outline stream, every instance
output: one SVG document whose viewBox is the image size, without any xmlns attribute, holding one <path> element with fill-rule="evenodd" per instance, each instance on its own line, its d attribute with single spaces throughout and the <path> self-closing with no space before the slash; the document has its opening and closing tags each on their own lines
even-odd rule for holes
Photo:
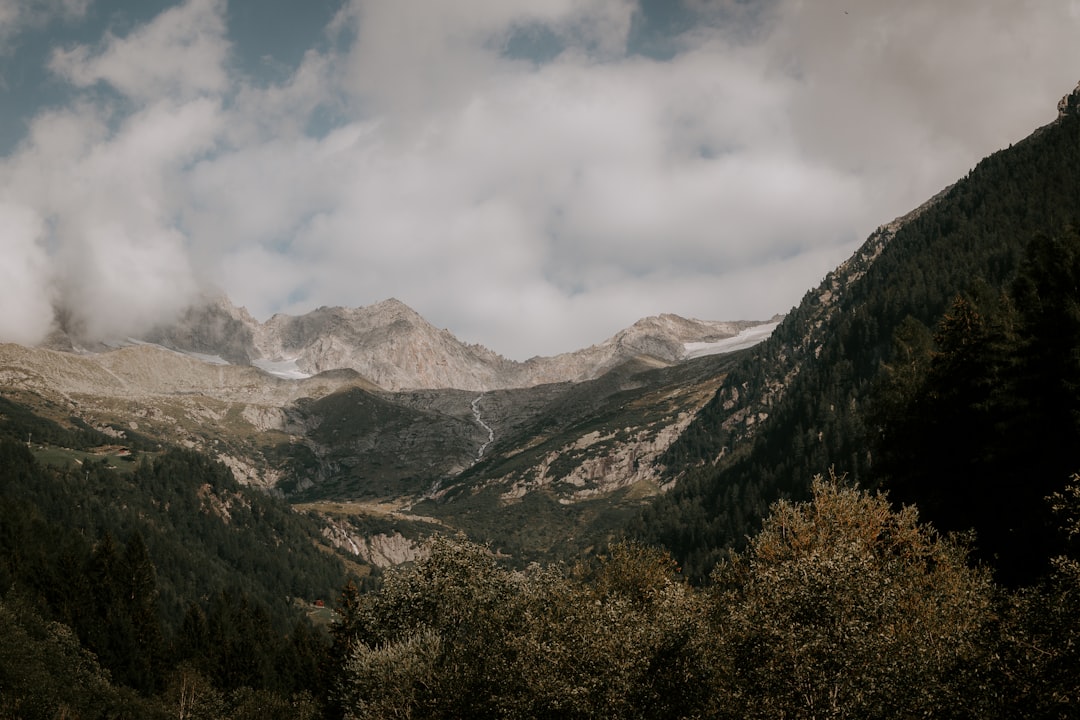
<svg viewBox="0 0 1080 720">
<path fill-rule="evenodd" d="M 487 448 L 494 440 L 494 432 L 492 428 L 483 421 L 481 414 L 479 404 L 484 395 L 483 392 L 471 402 L 471 406 L 475 421 L 479 425 L 488 432 L 488 439 L 480 447 L 477 454 L 476 462 L 481 460 Z"/>
</svg>

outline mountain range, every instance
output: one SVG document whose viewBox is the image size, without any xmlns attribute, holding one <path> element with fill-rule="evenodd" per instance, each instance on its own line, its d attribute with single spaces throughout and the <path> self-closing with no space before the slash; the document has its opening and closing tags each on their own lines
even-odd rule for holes
<svg viewBox="0 0 1080 720">
<path fill-rule="evenodd" d="M 730 351 L 760 341 L 776 322 L 719 322 L 688 319 L 668 314 L 643 319 L 598 345 L 551 357 L 534 357 L 524 362 L 512 361 L 483 346 L 461 342 L 450 331 L 437 329 L 407 305 L 393 298 L 361 308 L 322 307 L 300 316 L 278 314 L 261 324 L 244 309 L 235 307 L 225 296 L 209 297 L 189 307 L 178 320 L 154 328 L 143 337 L 87 342 L 57 330 L 43 346 L 66 351 L 99 352 L 133 344 L 152 344 L 183 353 L 208 363 L 253 366 L 284 379 L 304 379 L 331 370 L 352 369 L 383 390 L 450 389 L 483 391 L 589 380 L 631 359 L 641 357 L 669 366 L 693 356 Z"/>
<path fill-rule="evenodd" d="M 325 513 L 329 538 L 367 558 L 386 563 L 408 558 L 414 544 L 396 532 L 369 532 L 373 524 L 420 523 L 419 536 L 442 524 L 463 529 L 472 523 L 457 517 L 478 501 L 501 507 L 538 501 L 576 507 L 551 525 L 566 528 L 592 521 L 593 508 L 625 518 L 647 497 L 660 492 L 658 458 L 715 388 L 717 372 L 731 357 L 765 339 L 778 322 L 719 322 L 688 319 L 669 314 L 643 319 L 601 343 L 572 353 L 515 362 L 481 346 L 465 344 L 393 298 L 364 308 L 320 308 L 299 317 L 276 315 L 262 324 L 220 295 L 191 306 L 181 317 L 140 337 L 91 342 L 58 330 L 39 348 L 0 344 L 0 381 L 6 396 L 18 398 L 60 422 L 75 417 L 121 442 L 133 435 L 146 436 L 206 452 L 226 464 L 240 480 Z M 507 538 L 517 553 L 551 553 L 551 542 Z"/>
</svg>

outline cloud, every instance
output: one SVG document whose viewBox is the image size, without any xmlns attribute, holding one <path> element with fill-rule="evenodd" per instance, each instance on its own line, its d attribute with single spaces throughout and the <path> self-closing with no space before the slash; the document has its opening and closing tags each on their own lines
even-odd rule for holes
<svg viewBox="0 0 1080 720">
<path fill-rule="evenodd" d="M 167 10 L 152 22 L 121 38 L 108 34 L 97 49 L 81 44 L 69 49 L 55 49 L 49 64 L 52 71 L 77 87 L 88 87 L 100 82 L 106 83 L 125 95 L 138 101 L 151 101 L 162 98 L 185 99 L 224 92 L 230 82 L 224 65 L 229 47 L 225 39 L 224 0 L 188 0 L 183 4 Z"/>
<path fill-rule="evenodd" d="M 963 174 L 981 157 L 1018 139 L 1052 118 L 1053 99 L 1069 91 L 1080 73 L 1080 54 L 1072 40 L 1080 25 L 1080 5 L 1067 0 L 1045 3 L 1030 0 L 960 0 L 946 4 L 925 0 L 897 4 L 882 0 L 854 4 L 838 0 L 804 3 L 791 1 L 779 4 L 772 29 L 762 48 L 776 71 L 795 79 L 788 102 L 798 145 L 808 155 L 872 180 L 875 192 L 889 196 L 889 212 L 899 213 L 926 196 L 928 187 L 942 186 Z"/>
<path fill-rule="evenodd" d="M 239 299 L 260 316 L 275 308 L 294 311 L 343 298 L 399 296 L 437 323 L 517 357 L 569 349 L 598 340 L 644 314 L 673 310 L 707 317 L 745 311 L 766 317 L 791 305 L 772 301 L 716 303 L 721 290 L 701 291 L 710 276 L 716 286 L 737 271 L 779 262 L 815 247 L 854 239 L 854 230 L 831 210 L 862 200 L 855 178 L 787 153 L 794 140 L 784 117 L 784 82 L 772 87 L 755 78 L 751 55 L 702 47 L 665 63 L 640 57 L 598 62 L 590 53 L 569 51 L 539 67 L 492 55 L 500 70 L 478 77 L 479 86 L 437 113 L 395 105 L 369 122 L 357 122 L 320 141 L 270 142 L 207 162 L 197 170 L 204 190 L 197 205 L 208 209 L 224 187 L 262 189 L 232 194 L 200 222 L 240 241 L 219 283 L 237 288 L 244 258 L 266 266 L 275 252 L 305 267 L 290 287 L 241 293 Z M 697 292 L 678 295 L 678 273 L 698 272 Z M 423 124 L 402 129 L 395 113 L 413 114 Z M 289 167 L 288 180 L 267 173 L 271 167 Z M 273 308 L 271 302 L 287 294 L 296 301 Z"/>
<path fill-rule="evenodd" d="M 178 309 L 207 285 L 217 285 L 259 317 L 329 305 L 363 305 L 398 296 L 439 326 L 516 358 L 566 351 L 599 341 L 644 315 L 672 312 L 709 319 L 763 319 L 788 309 L 879 225 L 901 215 L 968 171 L 980 158 L 1052 119 L 1057 98 L 1075 85 L 1080 60 L 1078 3 L 1005 0 L 821 2 L 694 0 L 671 22 L 651 19 L 645 7 L 622 0 L 468 0 L 462 3 L 348 1 L 327 28 L 326 43 L 309 49 L 291 75 L 261 80 L 235 72 L 223 1 L 187 0 L 126 34 L 54 52 L 50 68 L 73 89 L 69 103 L 37 115 L 19 151 L 0 162 L 0 191 L 13 208 L 7 222 L 19 232 L 19 267 L 36 267 L 37 298 L 57 299 L 77 308 L 81 325 L 98 333 L 132 333 Z"/>
<path fill-rule="evenodd" d="M 0 341 L 34 344 L 43 340 L 48 331 L 52 318 L 52 299 L 49 294 L 49 260 L 40 243 L 43 234 L 43 223 L 33 210 L 24 206 L 0 203 L 0 235 L 4 240 L 4 261 L 0 265 L 0 307 L 6 309 L 0 315 Z"/>
<path fill-rule="evenodd" d="M 213 141 L 219 120 L 215 102 L 200 99 L 183 105 L 157 104 L 135 114 L 110 136 L 103 118 L 88 123 L 86 113 L 54 113 L 37 119 L 28 145 L 8 168 L 11 184 L 7 191 L 46 219 L 50 231 L 52 296 L 69 314 L 77 328 L 90 337 L 101 338 L 138 332 L 182 309 L 198 289 L 188 259 L 187 240 L 176 226 L 177 173 Z"/>
<path fill-rule="evenodd" d="M 206 51 L 215 38 L 204 33 L 220 26 L 220 4 L 195 1 L 167 12 L 123 39 L 110 37 L 101 53 L 89 56 L 83 47 L 70 50 L 53 68 L 64 72 L 72 56 L 91 58 L 75 80 L 80 83 L 96 77 L 114 84 L 137 101 L 132 112 L 117 113 L 112 104 L 92 96 L 73 100 L 70 107 L 39 113 L 19 149 L 0 166 L 0 190 L 28 217 L 37 218 L 35 243 L 23 239 L 15 259 L 28 268 L 47 258 L 47 269 L 26 274 L 38 291 L 31 295 L 33 329 L 28 323 L 19 336 L 43 336 L 51 329 L 53 304 L 62 309 L 71 329 L 87 339 L 106 339 L 141 332 L 181 311 L 197 294 L 202 284 L 193 271 L 188 238 L 179 223 L 186 171 L 220 141 L 224 119 L 220 98 L 208 92 L 217 84 L 190 76 L 206 68 L 205 62 L 181 69 L 176 66 L 176 46 L 191 43 L 189 50 Z M 28 237 L 28 221 L 23 220 L 15 237 Z M 152 58 L 157 50 L 173 57 L 154 64 Z"/>
</svg>

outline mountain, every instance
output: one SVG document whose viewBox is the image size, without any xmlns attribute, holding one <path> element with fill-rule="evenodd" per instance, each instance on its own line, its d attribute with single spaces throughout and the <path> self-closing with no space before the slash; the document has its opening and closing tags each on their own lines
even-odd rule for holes
<svg viewBox="0 0 1080 720">
<path fill-rule="evenodd" d="M 418 686 L 432 696 L 426 710 L 457 716 L 522 707 L 581 708 L 646 707 L 656 716 L 746 713 L 790 701 L 791 713 L 835 702 L 881 715 L 900 696 L 920 714 L 955 708 L 985 717 L 1074 717 L 1077 704 L 1078 564 L 1055 530 L 1076 533 L 1080 420 L 1080 86 L 1059 104 L 1059 119 L 979 165 L 916 210 L 880 228 L 776 326 L 726 327 L 668 316 L 646 319 L 592 349 L 518 364 L 461 344 L 394 300 L 358 310 L 330 309 L 261 324 L 222 300 L 192 309 L 180 322 L 110 348 L 55 334 L 48 349 L 0 345 L 0 674 L 7 714 L 165 717 L 195 709 L 205 716 L 313 717 L 315 700 L 345 689 L 411 713 Z M 331 648 L 302 616 L 329 617 L 322 601 L 349 573 L 370 588 L 381 567 L 414 560 L 370 595 L 346 585 Z M 628 532 L 674 552 L 678 562 L 646 545 L 613 542 Z M 482 545 L 444 539 L 420 549 L 420 538 L 461 532 Z M 886 489 L 895 507 L 864 490 Z M 715 581 L 704 591 L 686 579 Z M 1067 514 L 1054 519 L 1047 498 Z"/>
<path fill-rule="evenodd" d="M 697 352 L 709 352 L 717 343 L 734 338 L 763 323 L 690 320 L 673 315 L 645 318 L 598 345 L 553 357 L 535 357 L 524 362 L 511 361 L 484 347 L 462 343 L 447 330 L 439 330 L 406 305 L 394 298 L 363 308 L 322 307 L 299 317 L 277 314 L 264 323 L 257 322 L 242 308 L 235 308 L 227 299 L 219 296 L 189 308 L 177 322 L 153 329 L 143 340 L 163 346 L 235 364 L 251 364 L 284 378 L 301 378 L 336 369 L 352 369 L 386 391 L 425 389 L 451 389 L 483 391 L 589 380 L 634 357 L 644 357 L 664 366 L 680 362 L 688 356 L 688 344 Z"/>
<path fill-rule="evenodd" d="M 720 557 L 754 531 L 772 501 L 781 497 L 805 498 L 812 477 L 833 469 L 864 486 L 900 490 L 878 459 L 882 454 L 918 456 L 931 448 L 927 443 L 889 448 L 885 382 L 911 354 L 914 339 L 923 338 L 928 362 L 937 355 L 959 298 L 1017 296 L 1016 278 L 1041 238 L 1056 238 L 1068 247 L 1080 222 L 1080 86 L 1058 105 L 1058 118 L 1023 140 L 982 160 L 970 173 L 913 212 L 875 231 L 857 252 L 808 293 L 765 342 L 742 357 L 692 423 L 660 459 L 675 487 L 643 512 L 636 525 L 639 536 L 672 549 L 692 576 L 703 577 Z M 1024 468 L 981 466 L 989 474 L 968 482 L 973 465 L 955 473 L 934 473 L 920 481 L 924 491 L 902 495 L 904 501 L 929 509 L 941 495 L 958 496 L 962 480 L 968 500 L 995 498 L 974 526 L 955 507 L 932 518 L 941 529 L 978 532 L 977 558 L 994 565 L 1012 581 L 1030 580 L 1044 569 L 1049 545 L 1037 536 L 1054 526 L 1044 496 L 1063 487 L 1072 469 L 1048 468 L 1039 459 L 1061 453 L 1032 439 L 1015 454 L 1027 460 Z M 975 452 L 965 426 L 975 421 L 1001 377 L 968 378 L 981 382 L 981 395 L 944 431 L 953 441 L 925 460 L 943 469 L 957 466 L 956 459 Z M 1080 447 L 1080 436 L 1068 420 L 1048 427 L 1045 413 L 1030 414 L 1028 423 L 1067 448 Z M 1064 385 L 1024 402 L 1044 401 L 1048 408 L 1076 400 L 1074 390 Z M 1077 302 L 1075 284 L 1061 282 L 1040 291 L 1067 304 Z M 1045 333 L 1023 339 L 1029 355 L 1062 344 Z M 908 362 L 912 385 L 922 384 L 924 370 Z M 1067 252 L 1057 251 L 1060 272 L 1067 272 Z M 1058 417 L 1080 417 L 1080 405 L 1059 413 Z M 1055 331 L 1069 337 L 1069 322 L 1062 320 Z M 1015 443 L 1015 437 L 1003 436 L 999 444 Z"/>
</svg>

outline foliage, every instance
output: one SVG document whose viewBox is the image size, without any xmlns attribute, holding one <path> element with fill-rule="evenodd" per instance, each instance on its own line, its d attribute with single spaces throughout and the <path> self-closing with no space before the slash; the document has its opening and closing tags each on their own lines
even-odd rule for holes
<svg viewBox="0 0 1080 720">
<path fill-rule="evenodd" d="M 26 406 L 6 397 L 0 397 L 0 436 L 11 440 L 25 442 L 32 438 L 34 442 L 82 450 L 112 443 L 114 439 L 103 432 L 89 426 L 79 418 L 70 417 L 66 426 L 42 417 Z M 159 449 L 158 444 L 128 429 L 124 428 L 125 442 L 132 448 L 144 450 Z M 63 414 L 60 409 L 53 407 L 54 413 Z"/>
<path fill-rule="evenodd" d="M 358 631 L 350 661 L 354 668 L 365 667 L 378 672 L 401 672 L 400 679 L 409 686 L 407 691 L 378 683 L 355 683 L 341 690 L 346 706 L 352 706 L 358 717 L 380 717 L 386 710 L 385 692 L 403 692 L 411 712 L 421 716 L 437 705 L 448 709 L 451 715 L 476 717 L 495 716 L 492 701 L 506 676 L 505 656 L 498 651 L 504 633 L 512 630 L 512 606 L 516 594 L 517 575 L 499 567 L 485 547 L 435 536 L 426 545 L 427 558 L 411 566 L 387 573 L 379 593 L 367 596 L 355 620 Z M 424 668 L 432 669 L 421 678 L 415 675 Z M 398 661 L 407 663 L 395 670 Z"/>
<path fill-rule="evenodd" d="M 1022 589 L 1010 597 L 1003 613 L 1005 619 L 999 652 L 1005 666 L 1011 671 L 1012 691 L 1005 697 L 1007 714 L 1016 717 L 1072 718 L 1080 714 L 1080 562 L 1077 557 L 1075 541 L 1080 534 L 1080 475 L 1074 474 L 1066 488 L 1053 494 L 1049 499 L 1062 524 L 1062 530 L 1069 541 L 1068 552 L 1054 558 L 1051 573 L 1035 586 Z"/>
<path fill-rule="evenodd" d="M 387 573 L 385 587 L 366 596 L 350 590 L 337 633 L 352 640 L 342 657 L 338 699 L 343 717 L 654 718 L 831 718 L 1071 716 L 1077 709 L 1078 574 L 1057 576 L 1043 588 L 1010 593 L 993 584 L 989 571 L 969 566 L 966 544 L 921 524 L 914 507 L 895 509 L 884 495 L 864 492 L 834 477 L 815 478 L 808 502 L 779 501 L 744 553 L 734 554 L 714 569 L 710 588 L 687 585 L 668 554 L 634 543 L 618 543 L 589 563 L 514 571 L 501 567 L 488 548 L 462 541 L 433 539 L 426 560 Z"/>
<path fill-rule="evenodd" d="M 48 468 L 37 463 L 23 444 L 0 439 L 0 581 L 15 582 L 61 608 L 69 595 L 87 595 L 81 588 L 70 588 L 71 572 L 54 572 L 62 565 L 72 569 L 85 561 L 91 546 L 99 544 L 107 533 L 112 541 L 138 538 L 144 562 L 154 565 L 155 611 L 160 607 L 162 628 L 165 633 L 177 630 L 192 599 L 209 598 L 226 587 L 259 599 L 269 609 L 277 632 L 288 633 L 295 618 L 288 597 L 331 598 L 344 575 L 343 566 L 323 544 L 318 525 L 275 498 L 239 485 L 225 467 L 191 451 L 171 450 L 123 475 L 107 467 L 105 462 L 89 462 L 74 468 Z M 115 580 L 112 565 L 96 570 Z M 148 583 L 149 577 L 131 578 L 126 581 Z"/>
<path fill-rule="evenodd" d="M 676 680 L 700 666 L 693 659 L 701 635 L 692 628 L 704 617 L 698 596 L 674 576 L 674 566 L 664 554 L 638 546 L 619 545 L 592 566 L 578 566 L 572 573 L 553 567 L 514 571 L 501 567 L 487 547 L 435 537 L 428 546 L 428 557 L 412 566 L 387 573 L 384 587 L 342 616 L 356 628 L 355 641 L 346 660 L 339 696 L 348 717 L 560 717 L 679 717 L 681 708 L 703 702 L 702 693 L 690 691 Z"/>
<path fill-rule="evenodd" d="M 46 621 L 24 600 L 14 598 L 0 600 L 0 691 L 0 718 L 54 718 L 72 714 L 93 716 L 105 714 L 106 710 L 121 704 L 121 693 L 111 685 L 108 673 L 101 668 L 94 655 L 81 646 L 78 639 L 69 628 L 59 623 Z"/>
<path fill-rule="evenodd" d="M 652 718 L 689 717 L 699 712 L 709 703 L 703 599 L 678 577 L 676 565 L 665 552 L 632 543 L 619 543 L 590 564 L 578 566 L 567 578 L 550 571 L 535 574 L 527 588 L 525 624 L 511 643 L 525 686 L 511 704 L 515 717 L 629 717 Z"/>
<path fill-rule="evenodd" d="M 837 481 L 818 478 L 807 503 L 780 501 L 744 553 L 733 554 L 715 568 L 708 589 L 689 585 L 668 553 L 633 542 L 613 544 L 586 562 L 512 570 L 486 546 L 437 536 L 429 540 L 423 560 L 385 572 L 381 587 L 362 594 L 352 583 L 344 588 L 330 648 L 303 622 L 284 633 L 276 629 L 267 605 L 241 591 L 224 589 L 190 603 L 176 633 L 164 629 L 160 648 L 132 632 L 155 596 L 161 575 L 140 532 L 117 541 L 107 532 L 92 543 L 62 531 L 26 505 L 1 492 L 7 580 L 15 585 L 0 600 L 1 717 L 364 718 L 591 718 L 1019 716 L 1071 717 L 1079 710 L 1080 571 L 1073 556 L 1063 556 L 1045 583 L 1013 593 L 994 586 L 987 571 L 968 567 L 965 546 L 920 524 L 916 512 Z M 1075 535 L 1078 489 L 1056 495 L 1067 529 Z M 41 472 L 26 455 L 28 478 Z M 10 459 L 26 451 L 0 445 Z"/>
<path fill-rule="evenodd" d="M 913 507 L 894 512 L 883 495 L 872 496 L 819 477 L 813 482 L 811 503 L 779 502 L 745 553 L 716 568 L 712 593 L 722 631 L 725 713 L 731 717 L 844 717 L 859 718 L 946 715 L 984 718 L 991 708 L 980 703 L 986 696 L 979 684 L 989 660 L 985 650 L 992 613 L 992 589 L 987 572 L 967 568 L 965 548 L 919 524 Z"/>
</svg>

